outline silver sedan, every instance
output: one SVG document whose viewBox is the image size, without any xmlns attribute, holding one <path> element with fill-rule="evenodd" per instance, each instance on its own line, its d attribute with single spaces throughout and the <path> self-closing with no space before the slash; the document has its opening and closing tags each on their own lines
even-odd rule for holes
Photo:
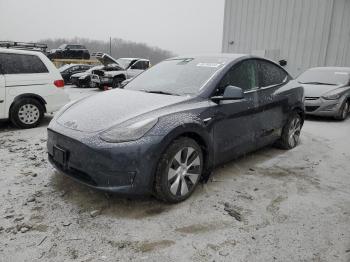
<svg viewBox="0 0 350 262">
<path fill-rule="evenodd" d="M 312 68 L 306 71 L 297 78 L 298 82 L 303 85 L 305 92 L 305 102 L 306 114 L 312 115 L 333 117 L 339 120 L 345 120 L 349 114 L 350 108 L 350 68 L 342 67 L 319 67 L 317 68 Z"/>
</svg>

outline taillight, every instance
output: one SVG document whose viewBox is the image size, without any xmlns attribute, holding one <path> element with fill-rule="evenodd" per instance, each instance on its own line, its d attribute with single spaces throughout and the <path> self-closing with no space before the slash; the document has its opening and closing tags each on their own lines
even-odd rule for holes
<svg viewBox="0 0 350 262">
<path fill-rule="evenodd" d="M 63 88 L 64 86 L 64 80 L 56 80 L 55 79 L 54 84 L 57 88 Z"/>
</svg>

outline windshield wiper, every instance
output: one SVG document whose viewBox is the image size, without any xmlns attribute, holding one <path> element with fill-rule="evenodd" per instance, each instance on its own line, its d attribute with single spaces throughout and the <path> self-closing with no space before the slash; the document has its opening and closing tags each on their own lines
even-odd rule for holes
<svg viewBox="0 0 350 262">
<path fill-rule="evenodd" d="M 148 93 L 160 94 L 167 95 L 181 96 L 178 94 L 173 93 L 157 90 L 140 90 Z"/>
<path fill-rule="evenodd" d="M 329 83 L 317 82 L 300 82 L 298 83 L 304 84 L 319 85 L 336 85 L 334 84 Z"/>
</svg>

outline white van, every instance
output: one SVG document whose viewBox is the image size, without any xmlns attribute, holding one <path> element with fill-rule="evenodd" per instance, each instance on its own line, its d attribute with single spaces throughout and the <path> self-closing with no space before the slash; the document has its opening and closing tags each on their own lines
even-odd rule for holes
<svg viewBox="0 0 350 262">
<path fill-rule="evenodd" d="M 59 72 L 49 59 L 41 52 L 4 48 L 0 48 L 0 119 L 9 119 L 17 126 L 21 128 L 32 128 L 37 126 L 41 121 L 45 113 L 51 113 L 56 111 L 69 102 L 69 97 L 64 91 L 64 82 Z"/>
</svg>

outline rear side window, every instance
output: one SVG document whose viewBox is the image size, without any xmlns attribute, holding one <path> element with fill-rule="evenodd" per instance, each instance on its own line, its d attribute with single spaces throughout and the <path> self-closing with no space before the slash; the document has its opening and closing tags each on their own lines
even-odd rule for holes
<svg viewBox="0 0 350 262">
<path fill-rule="evenodd" d="M 269 62 L 263 61 L 259 61 L 258 64 L 258 68 L 260 76 L 260 87 L 265 87 L 277 85 L 284 83 L 288 78 L 288 74 L 285 71 L 274 64 Z"/>
<path fill-rule="evenodd" d="M 3 74 L 23 74 L 44 73 L 48 73 L 48 69 L 40 59 L 40 58 L 34 55 L 12 54 L 4 53 L 0 53 L 0 63 L 1 69 Z"/>
<path fill-rule="evenodd" d="M 244 91 L 249 91 L 258 89 L 258 79 L 256 67 L 256 61 L 254 60 L 248 60 L 241 62 L 238 66 L 234 66 L 224 77 L 221 81 L 219 85 L 219 95 L 221 95 L 226 87 L 229 85 L 235 86 L 240 88 Z"/>
</svg>

